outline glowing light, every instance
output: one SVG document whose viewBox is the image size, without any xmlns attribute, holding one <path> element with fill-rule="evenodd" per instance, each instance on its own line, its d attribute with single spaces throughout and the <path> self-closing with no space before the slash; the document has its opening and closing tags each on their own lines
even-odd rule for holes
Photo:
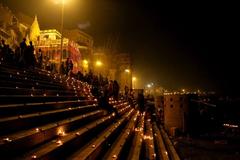
<svg viewBox="0 0 240 160">
<path fill-rule="evenodd" d="M 154 138 L 148 135 L 144 135 L 143 138 L 145 141 L 147 139 L 152 140 Z"/>
<path fill-rule="evenodd" d="M 54 3 L 57 4 L 66 4 L 68 0 L 54 0 Z"/>
<path fill-rule="evenodd" d="M 32 155 L 31 157 L 32 159 L 36 159 L 38 157 L 36 155 Z"/>
<path fill-rule="evenodd" d="M 61 136 L 65 136 L 66 135 L 62 128 L 61 127 L 58 131 L 58 135 Z"/>
<path fill-rule="evenodd" d="M 88 61 L 87 60 L 83 60 L 83 64 L 86 65 L 88 64 Z"/>
<path fill-rule="evenodd" d="M 238 128 L 239 126 L 238 125 L 228 124 L 223 124 L 223 126 L 233 128 Z"/>
<path fill-rule="evenodd" d="M 96 66 L 102 66 L 102 62 L 98 60 L 97 62 L 96 60 Z"/>
<path fill-rule="evenodd" d="M 59 140 L 56 142 L 59 146 L 63 144 L 61 140 Z"/>
<path fill-rule="evenodd" d="M 125 69 L 126 74 L 127 73 L 130 73 L 130 69 Z"/>
<path fill-rule="evenodd" d="M 10 142 L 13 141 L 8 138 L 4 138 L 3 140 L 9 142 Z"/>
</svg>

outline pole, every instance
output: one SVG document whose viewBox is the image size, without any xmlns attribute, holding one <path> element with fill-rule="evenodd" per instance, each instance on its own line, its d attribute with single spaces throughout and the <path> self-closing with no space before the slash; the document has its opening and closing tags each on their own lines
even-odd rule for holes
<svg viewBox="0 0 240 160">
<path fill-rule="evenodd" d="M 61 67 L 63 55 L 63 30 L 64 16 L 64 1 L 62 0 L 61 15 L 61 50 L 60 54 L 59 69 L 59 74 L 61 71 Z"/>
</svg>

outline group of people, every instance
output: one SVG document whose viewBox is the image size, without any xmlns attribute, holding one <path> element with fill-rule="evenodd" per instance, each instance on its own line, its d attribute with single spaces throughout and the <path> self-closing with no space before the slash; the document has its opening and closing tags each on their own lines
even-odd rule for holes
<svg viewBox="0 0 240 160">
<path fill-rule="evenodd" d="M 26 38 L 23 38 L 23 41 L 19 44 L 20 45 L 15 47 L 15 50 L 11 49 L 9 45 L 4 42 L 6 41 L 2 40 L 1 39 L 0 48 L 0 59 L 9 64 L 17 66 L 21 68 L 32 68 L 36 67 L 41 68 L 48 70 L 50 70 L 50 66 L 49 59 L 47 56 L 43 56 L 41 49 L 40 48 L 36 54 L 35 53 L 35 49 L 31 40 L 29 43 L 29 45 L 27 45 L 26 40 Z"/>
<path fill-rule="evenodd" d="M 51 63 L 49 57 L 43 54 L 42 50 L 41 49 L 35 50 L 34 46 L 32 41 L 30 41 L 28 46 L 26 39 L 27 38 L 23 38 L 22 42 L 17 46 L 16 46 L 14 51 L 8 44 L 6 44 L 4 40 L 1 40 L 0 45 L 0 59 L 9 64 L 17 66 L 21 68 L 31 68 L 29 69 L 36 67 L 50 71 L 54 73 L 58 73 L 57 69 L 58 70 L 55 63 Z M 63 62 L 61 66 L 61 74 L 64 74 L 69 75 L 70 73 L 73 69 L 73 63 L 71 59 L 69 58 L 68 57 L 65 63 Z"/>
<path fill-rule="evenodd" d="M 17 46 L 15 47 L 15 51 L 14 51 L 10 48 L 8 44 L 6 44 L 4 40 L 1 40 L 0 51 L 0 53 L 1 59 L 9 63 L 15 64 L 19 66 L 27 67 L 34 67 L 36 60 L 34 54 L 34 47 L 31 41 L 30 40 L 30 45 L 27 45 L 26 43 L 26 39 L 24 38 L 22 42 Z"/>
<path fill-rule="evenodd" d="M 92 86 L 92 90 L 91 91 L 93 95 L 98 99 L 99 106 L 105 108 L 110 111 L 114 111 L 117 113 L 115 109 L 108 102 L 111 97 L 115 100 L 119 100 L 119 92 L 120 88 L 118 82 L 115 80 L 109 80 L 101 75 L 97 76 L 93 74 L 91 70 L 87 73 L 83 74 L 83 73 L 79 71 L 75 74 L 73 72 L 73 63 L 71 59 L 67 57 L 67 60 L 61 64 L 60 69 L 60 73 L 68 75 L 74 77 L 79 80 L 86 82 Z M 10 47 L 6 44 L 4 40 L 1 40 L 0 47 L 0 59 L 12 65 L 12 64 L 21 67 L 33 69 L 36 67 L 44 69 L 49 71 L 56 72 L 56 65 L 50 63 L 48 57 L 43 55 L 43 54 L 40 48 L 36 53 L 32 42 L 30 41 L 28 46 L 26 42 L 26 38 L 24 38 L 22 42 L 16 47 L 14 52 Z M 130 104 L 133 105 L 133 99 L 132 90 L 125 86 L 125 100 L 129 101 Z M 141 98 L 141 100 L 137 100 L 140 102 L 145 98 Z"/>
</svg>

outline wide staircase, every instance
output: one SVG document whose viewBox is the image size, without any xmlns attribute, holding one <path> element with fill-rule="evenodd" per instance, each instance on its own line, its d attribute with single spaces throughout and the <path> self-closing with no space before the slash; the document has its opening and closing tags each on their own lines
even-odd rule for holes
<svg viewBox="0 0 240 160">
<path fill-rule="evenodd" d="M 117 109 L 118 113 L 112 112 L 110 113 L 103 109 L 97 106 L 97 102 L 90 93 L 90 87 L 88 84 L 69 77 L 51 73 L 47 71 L 38 69 L 31 70 L 29 69 L 20 69 L 0 62 L 0 156 L 2 160 L 17 159 L 77 159 L 81 160 L 88 159 L 122 159 L 136 160 L 139 159 L 176 159 L 176 157 L 169 156 L 170 150 L 166 145 L 166 141 L 161 130 L 156 123 L 152 121 L 151 116 L 147 113 L 140 113 L 136 109 L 127 102 L 122 99 L 116 101 L 110 98 L 110 104 Z"/>
</svg>

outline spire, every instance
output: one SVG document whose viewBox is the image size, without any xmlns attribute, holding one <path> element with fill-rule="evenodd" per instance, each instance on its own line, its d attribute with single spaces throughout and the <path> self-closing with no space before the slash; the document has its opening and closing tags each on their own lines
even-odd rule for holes
<svg viewBox="0 0 240 160">
<path fill-rule="evenodd" d="M 30 40 L 34 42 L 36 42 L 38 37 L 39 35 L 40 37 L 40 29 L 39 25 L 36 14 L 33 22 L 30 28 Z"/>
</svg>

